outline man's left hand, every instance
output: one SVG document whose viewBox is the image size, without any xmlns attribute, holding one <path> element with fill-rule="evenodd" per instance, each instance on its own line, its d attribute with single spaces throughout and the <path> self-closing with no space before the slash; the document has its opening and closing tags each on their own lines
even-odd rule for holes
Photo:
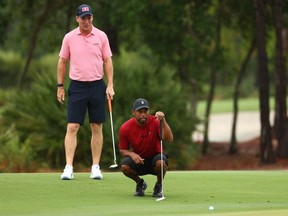
<svg viewBox="0 0 288 216">
<path fill-rule="evenodd" d="M 155 117 L 160 121 L 165 118 L 165 114 L 161 111 L 157 111 L 155 114 Z"/>
</svg>

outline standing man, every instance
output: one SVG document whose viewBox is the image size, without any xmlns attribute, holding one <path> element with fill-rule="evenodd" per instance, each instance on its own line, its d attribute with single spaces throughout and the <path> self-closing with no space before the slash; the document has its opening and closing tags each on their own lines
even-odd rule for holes
<svg viewBox="0 0 288 216">
<path fill-rule="evenodd" d="M 119 135 L 119 145 L 120 153 L 124 158 L 121 163 L 121 170 L 125 176 L 135 181 L 136 185 L 136 189 L 135 196 L 144 196 L 147 185 L 143 179 L 138 176 L 149 174 L 156 175 L 157 179 L 156 183 L 154 187 L 153 197 L 162 197 L 162 183 L 161 166 L 163 166 L 163 179 L 168 168 L 168 158 L 163 154 L 163 160 L 161 160 L 160 130 L 160 121 L 162 121 L 162 139 L 171 142 L 173 141 L 173 135 L 169 125 L 168 124 L 162 111 L 156 112 L 155 116 L 149 115 L 149 105 L 147 100 L 140 98 L 133 103 L 132 113 L 134 117 L 125 122 L 120 128 Z"/>
<path fill-rule="evenodd" d="M 92 164 L 90 179 L 102 179 L 103 177 L 99 165 L 103 143 L 102 125 L 105 120 L 105 108 L 106 98 L 110 97 L 112 100 L 114 95 L 113 82 L 113 71 L 112 54 L 107 35 L 102 31 L 93 26 L 93 15 L 91 6 L 83 4 L 78 7 L 76 15 L 76 20 L 79 26 L 65 35 L 59 55 L 57 74 L 58 83 L 57 98 L 60 103 L 63 103 L 65 98 L 64 83 L 66 70 L 68 62 L 70 62 L 70 67 L 69 76 L 71 80 L 68 93 L 67 129 L 64 143 L 65 147 L 66 165 L 61 176 L 61 180 L 70 180 L 74 178 L 73 167 L 73 161 L 77 143 L 77 133 L 80 127 L 84 122 L 86 111 L 88 110 L 90 126 L 92 134 L 91 138 Z M 104 73 L 106 75 L 107 83 L 107 88 L 103 80 Z"/>
</svg>

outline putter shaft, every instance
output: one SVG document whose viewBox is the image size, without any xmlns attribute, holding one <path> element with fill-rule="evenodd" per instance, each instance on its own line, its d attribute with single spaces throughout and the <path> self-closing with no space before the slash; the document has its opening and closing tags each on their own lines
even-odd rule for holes
<svg viewBox="0 0 288 216">
<path fill-rule="evenodd" d="M 114 164 L 110 166 L 110 168 L 114 168 L 118 167 L 116 157 L 116 153 L 115 144 L 114 133 L 113 122 L 112 107 L 111 100 L 112 99 L 108 98 L 108 103 L 110 118 L 111 132 L 112 140 L 113 152 L 114 160 Z"/>
</svg>

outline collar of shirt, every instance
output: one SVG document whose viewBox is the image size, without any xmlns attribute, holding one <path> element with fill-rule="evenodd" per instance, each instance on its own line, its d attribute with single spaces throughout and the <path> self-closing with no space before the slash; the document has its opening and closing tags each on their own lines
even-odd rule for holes
<svg viewBox="0 0 288 216">
<path fill-rule="evenodd" d="M 85 36 L 95 35 L 95 30 L 96 30 L 94 26 L 92 24 L 92 29 L 90 33 L 87 35 Z M 77 29 L 77 35 L 82 35 L 82 34 L 79 27 Z"/>
</svg>

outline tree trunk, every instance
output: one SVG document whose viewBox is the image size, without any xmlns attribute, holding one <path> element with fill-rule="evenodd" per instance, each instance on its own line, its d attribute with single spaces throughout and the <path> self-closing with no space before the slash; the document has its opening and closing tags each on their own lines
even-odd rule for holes
<svg viewBox="0 0 288 216">
<path fill-rule="evenodd" d="M 202 149 L 202 154 L 206 154 L 208 150 L 209 142 L 209 123 L 212 104 L 212 103 L 214 96 L 215 89 L 217 77 L 216 75 L 219 68 L 220 63 L 219 62 L 219 56 L 221 56 L 221 47 L 220 49 L 221 43 L 221 16 L 223 8 L 223 0 L 219 0 L 219 4 L 217 14 L 216 34 L 215 43 L 215 48 L 213 57 L 213 61 L 210 76 L 210 87 L 209 94 L 207 100 L 207 105 L 205 113 L 204 132 L 203 144 Z"/>
<path fill-rule="evenodd" d="M 73 17 L 75 13 L 75 10 L 73 2 L 74 1 L 70 1 L 67 3 L 68 5 L 66 13 L 66 21 L 65 30 L 64 34 L 68 33 L 71 29 L 71 17 Z"/>
<path fill-rule="evenodd" d="M 242 82 L 243 77 L 246 70 L 247 65 L 253 52 L 255 48 L 256 41 L 254 37 L 253 39 L 250 46 L 250 47 L 246 56 L 242 64 L 236 80 L 236 83 L 233 95 L 233 119 L 232 126 L 231 139 L 230 143 L 229 154 L 232 154 L 237 153 L 237 144 L 236 131 L 238 112 L 238 103 L 239 89 Z"/>
<path fill-rule="evenodd" d="M 212 66 L 211 70 L 210 79 L 210 88 L 208 97 L 207 101 L 207 105 L 205 113 L 204 131 L 203 145 L 202 148 L 202 154 L 206 154 L 208 150 L 209 142 L 209 122 L 211 110 L 212 104 L 213 99 L 215 90 L 216 82 L 216 69 Z"/>
<path fill-rule="evenodd" d="M 269 106 L 269 77 L 267 63 L 267 55 L 265 45 L 265 29 L 263 11 L 263 0 L 254 0 L 255 13 L 256 21 L 257 48 L 258 54 L 258 77 L 259 87 L 260 109 L 260 119 L 261 123 L 260 142 L 260 158 L 262 164 L 270 164 L 275 162 L 275 157 L 272 146 L 272 141 L 271 128 L 269 118 L 270 109 Z"/>
<path fill-rule="evenodd" d="M 276 44 L 276 58 L 275 81 L 275 108 L 274 125 L 273 130 L 277 140 L 278 144 L 277 153 L 279 157 L 284 158 L 288 158 L 288 141 L 285 137 L 285 125 L 287 121 L 287 117 L 286 94 L 286 87 L 287 79 L 285 69 L 285 63 L 283 54 L 282 23 L 282 0 L 275 0 L 275 22 Z"/>
<path fill-rule="evenodd" d="M 19 76 L 17 85 L 18 89 L 21 89 L 24 85 L 25 80 L 27 76 L 27 75 L 31 60 L 32 60 L 34 51 L 36 46 L 37 39 L 42 26 L 48 15 L 51 8 L 53 4 L 51 1 L 52 0 L 47 0 L 45 8 L 43 12 L 39 18 L 34 29 L 34 31 L 32 31 L 29 48 L 28 52 L 27 57 L 23 71 L 21 72 Z"/>
</svg>

